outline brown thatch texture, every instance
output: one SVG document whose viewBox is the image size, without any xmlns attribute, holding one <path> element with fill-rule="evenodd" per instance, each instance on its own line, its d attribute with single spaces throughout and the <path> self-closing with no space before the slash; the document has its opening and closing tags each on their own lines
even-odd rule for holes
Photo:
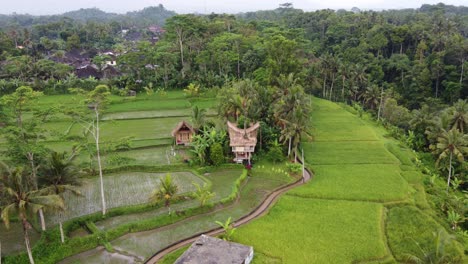
<svg viewBox="0 0 468 264">
<path fill-rule="evenodd" d="M 195 131 L 191 125 L 188 122 L 184 121 L 180 121 L 177 126 L 173 129 L 171 134 L 175 137 L 178 131 L 184 128 L 187 128 L 191 133 L 195 133 Z"/>
<path fill-rule="evenodd" d="M 230 140 L 230 146 L 243 146 L 248 147 L 252 146 L 255 147 L 257 142 L 257 132 L 260 125 L 258 122 L 252 125 L 248 128 L 244 129 L 239 128 L 234 124 L 228 121 L 227 123 L 228 127 L 229 134 Z"/>
</svg>

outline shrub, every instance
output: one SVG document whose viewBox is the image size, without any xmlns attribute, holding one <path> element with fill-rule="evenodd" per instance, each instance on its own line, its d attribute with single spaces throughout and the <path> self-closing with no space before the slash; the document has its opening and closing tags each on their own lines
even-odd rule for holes
<svg viewBox="0 0 468 264">
<path fill-rule="evenodd" d="M 288 172 L 289 172 L 294 175 L 299 175 L 302 171 L 302 165 L 298 163 L 286 163 L 286 168 L 287 166 Z"/>
<path fill-rule="evenodd" d="M 224 161 L 224 157 L 223 150 L 222 146 L 218 143 L 216 143 L 212 145 L 210 149 L 210 157 L 211 161 L 214 166 L 217 166 L 223 163 Z"/>
<path fill-rule="evenodd" d="M 267 154 L 267 158 L 268 160 L 273 162 L 276 163 L 284 161 L 284 157 L 281 146 L 277 145 L 278 146 L 272 145 L 274 146 L 271 146 Z"/>
</svg>

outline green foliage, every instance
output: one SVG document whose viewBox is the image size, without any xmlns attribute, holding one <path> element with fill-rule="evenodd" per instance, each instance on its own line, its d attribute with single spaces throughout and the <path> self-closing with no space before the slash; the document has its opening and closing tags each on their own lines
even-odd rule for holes
<svg viewBox="0 0 468 264">
<path fill-rule="evenodd" d="M 108 164 L 110 166 L 123 166 L 127 165 L 131 163 L 136 160 L 133 158 L 127 157 L 117 154 L 111 154 L 106 157 L 106 164 Z"/>
<path fill-rule="evenodd" d="M 282 162 L 285 158 L 282 148 L 277 141 L 273 141 L 273 142 L 270 146 L 267 155 L 268 160 L 273 161 L 271 162 L 277 163 Z"/>
<path fill-rule="evenodd" d="M 225 162 L 224 154 L 223 153 L 223 149 L 221 145 L 222 144 L 216 143 L 210 146 L 210 158 L 211 162 L 214 166 L 218 166 L 223 163 Z"/>
<path fill-rule="evenodd" d="M 189 97 L 198 97 L 200 94 L 200 86 L 197 84 L 191 83 L 186 87 L 188 88 L 184 89 L 184 93 Z"/>
<path fill-rule="evenodd" d="M 442 241 L 439 240 L 448 235 L 446 231 L 438 231 L 441 229 L 440 225 L 428 216 L 414 207 L 406 206 L 404 207 L 396 207 L 391 209 L 388 214 L 387 223 L 387 233 L 389 245 L 395 257 L 399 262 L 407 259 L 409 255 L 424 259 L 426 257 L 451 257 L 449 262 L 437 262 L 434 258 L 431 263 L 461 263 L 462 249 L 461 245 L 453 239 Z M 445 243 L 442 245 L 435 244 L 436 242 Z M 443 250 L 436 253 L 436 251 L 441 249 L 441 245 Z M 439 232 L 440 236 L 433 236 Z"/>
<path fill-rule="evenodd" d="M 149 199 L 150 202 L 155 203 L 159 202 L 160 201 L 164 201 L 166 207 L 169 207 L 171 202 L 174 198 L 174 197 L 178 190 L 178 186 L 174 183 L 173 182 L 170 174 L 168 173 L 165 178 L 160 180 L 160 187 L 152 193 Z"/>
<path fill-rule="evenodd" d="M 302 174 L 302 164 L 298 163 L 286 163 L 286 167 L 289 173 L 291 173 L 293 175 L 297 176 Z"/>
<path fill-rule="evenodd" d="M 230 217 L 224 222 L 216 221 L 216 224 L 223 228 L 224 232 L 222 236 L 223 239 L 227 241 L 231 241 L 232 239 L 232 237 L 237 229 L 233 227 L 233 225 L 231 217 Z"/>
<path fill-rule="evenodd" d="M 206 183 L 205 183 L 202 188 L 198 183 L 193 182 L 192 184 L 198 189 L 192 194 L 200 203 L 201 208 L 202 207 L 205 206 L 208 201 L 213 198 L 216 194 L 210 191 Z"/>
</svg>

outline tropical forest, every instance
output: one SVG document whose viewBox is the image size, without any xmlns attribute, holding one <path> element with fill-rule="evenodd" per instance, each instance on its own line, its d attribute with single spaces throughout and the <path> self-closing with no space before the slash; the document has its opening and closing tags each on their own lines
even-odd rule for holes
<svg viewBox="0 0 468 264">
<path fill-rule="evenodd" d="M 391 264 L 395 263 L 468 264 L 468 7 L 443 4 L 424 4 L 416 8 L 371 10 L 362 8 L 302 10 L 291 3 L 281 3 L 274 9 L 233 13 L 180 13 L 166 9 L 162 4 L 124 13 L 113 13 L 90 7 L 55 15 L 0 14 L 0 264 L 40 263 L 185 263 L 203 243 L 195 242 L 202 234 L 215 238 L 221 250 L 223 242 L 252 249 L 245 262 L 230 262 L 228 254 L 205 254 L 206 263 L 300 264 L 319 263 Z"/>
</svg>

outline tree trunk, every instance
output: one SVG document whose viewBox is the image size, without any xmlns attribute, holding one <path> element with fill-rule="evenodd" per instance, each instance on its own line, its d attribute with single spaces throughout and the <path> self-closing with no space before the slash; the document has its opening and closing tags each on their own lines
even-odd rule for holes
<svg viewBox="0 0 468 264">
<path fill-rule="evenodd" d="M 330 102 L 332 100 L 333 90 L 335 76 L 333 75 L 332 77 L 330 91 L 329 98 Z"/>
<path fill-rule="evenodd" d="M 383 85 L 381 88 L 381 93 L 380 102 L 378 110 L 378 117 L 377 121 L 381 120 L 380 119 L 382 106 L 383 96 Z"/>
<path fill-rule="evenodd" d="M 288 153 L 288 158 L 290 156 L 291 150 L 291 143 L 292 139 L 290 136 L 289 140 Z"/>
<path fill-rule="evenodd" d="M 2 263 L 1 257 L 2 259 L 1 245 L 1 240 L 0 242 L 0 264 Z"/>
<path fill-rule="evenodd" d="M 323 98 L 326 98 L 326 85 L 327 77 L 325 73 L 325 76 L 323 84 L 323 90 L 322 94 Z"/>
<path fill-rule="evenodd" d="M 453 153 L 451 150 L 450 154 L 449 163 L 449 173 L 448 177 L 447 186 L 446 193 L 448 193 L 450 185 L 451 176 L 452 168 L 452 157 Z"/>
<path fill-rule="evenodd" d="M 37 168 L 34 162 L 34 153 L 29 152 L 28 154 L 27 152 L 27 159 L 29 160 L 31 168 L 32 180 L 34 189 L 37 190 L 38 190 L 37 174 Z M 38 212 L 39 212 L 39 214 L 41 225 L 41 229 L 42 231 L 46 231 L 46 227 L 44 215 L 43 210 L 41 207 Z"/>
<path fill-rule="evenodd" d="M 181 60 L 182 68 L 181 72 L 182 78 L 185 78 L 184 65 L 184 55 L 183 48 L 182 29 L 178 29 L 177 32 L 179 45 L 180 47 Z"/>
<path fill-rule="evenodd" d="M 29 258 L 30 264 L 34 264 L 35 263 L 33 257 L 30 244 L 29 236 L 28 234 L 29 224 L 26 219 L 23 218 L 22 220 L 23 224 L 23 228 L 25 243 L 27 251 L 28 256 Z"/>
<path fill-rule="evenodd" d="M 464 70 L 464 59 L 462 59 L 462 64 L 460 78 L 459 82 L 460 86 L 461 89 L 462 87 L 463 80 Z"/>
<path fill-rule="evenodd" d="M 103 179 L 103 175 L 101 161 L 100 155 L 99 140 L 99 114 L 97 106 L 95 110 L 96 116 L 96 132 L 95 139 L 97 155 L 98 166 L 99 172 L 100 182 L 100 186 L 102 205 L 102 214 L 105 215 L 106 213 L 106 206 L 104 190 Z"/>
<path fill-rule="evenodd" d="M 42 208 L 38 210 L 40 218 L 41 225 L 41 229 L 42 231 L 46 231 L 46 227 L 44 215 Z"/>
<path fill-rule="evenodd" d="M 60 221 L 59 224 L 60 233 L 61 237 L 61 243 L 63 244 L 65 241 L 64 237 L 64 233 L 62 221 Z"/>
<path fill-rule="evenodd" d="M 344 102 L 345 101 L 344 98 L 345 84 L 345 79 L 343 76 L 342 81 L 342 101 Z"/>
<path fill-rule="evenodd" d="M 437 72 L 436 84 L 436 88 L 435 97 L 438 98 L 438 94 L 439 84 L 439 72 Z"/>
<path fill-rule="evenodd" d="M 403 41 L 400 45 L 400 56 L 402 54 L 403 48 Z"/>
</svg>

